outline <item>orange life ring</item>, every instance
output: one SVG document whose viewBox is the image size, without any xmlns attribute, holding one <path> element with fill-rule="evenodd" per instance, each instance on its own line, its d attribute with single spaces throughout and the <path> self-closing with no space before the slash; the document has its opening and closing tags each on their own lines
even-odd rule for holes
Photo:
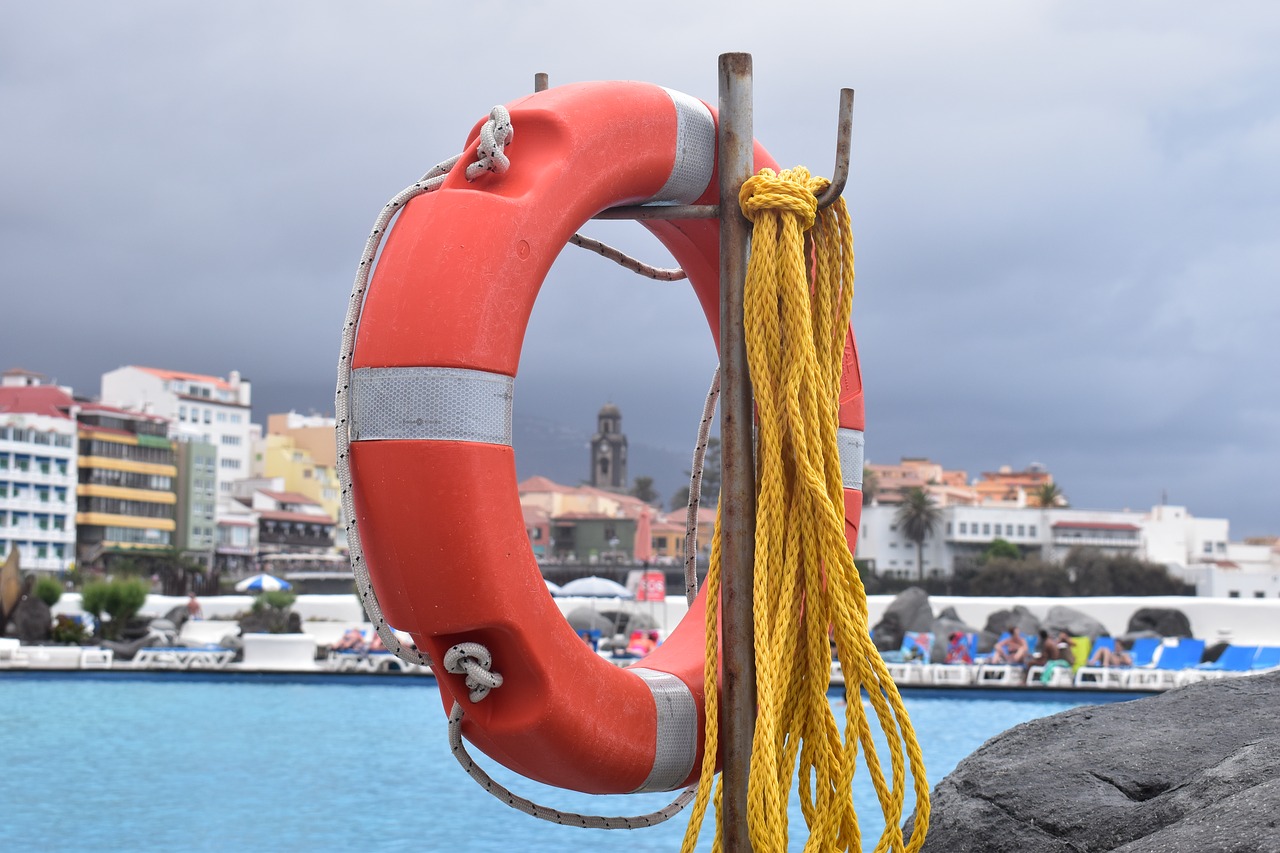
<svg viewBox="0 0 1280 853">
<path fill-rule="evenodd" d="M 521 99 L 508 106 L 515 131 L 509 171 L 467 183 L 459 162 L 438 190 L 410 201 L 389 234 L 365 300 L 351 363 L 350 476 L 358 531 L 371 580 L 389 624 L 409 633 L 437 664 L 456 643 L 477 642 L 488 648 L 504 685 L 472 704 L 463 677 L 436 668 L 444 707 L 462 703 L 466 739 L 506 767 L 547 784 L 592 793 L 674 790 L 697 779 L 702 749 L 704 612 L 701 595 L 663 645 L 628 669 L 617 668 L 578 639 L 547 592 L 523 524 L 511 438 L 512 393 L 523 337 L 536 295 L 555 258 L 575 232 L 600 210 L 628 203 L 717 203 L 715 111 L 700 100 L 647 83 L 605 82 L 560 86 Z M 687 272 L 717 342 L 719 333 L 718 226 L 714 220 L 644 221 Z M 853 543 L 861 513 L 863 394 L 851 328 L 846 338 L 840 416 L 847 535 Z M 755 168 L 777 166 L 757 142 Z M 475 151 L 479 124 L 463 150 Z"/>
</svg>

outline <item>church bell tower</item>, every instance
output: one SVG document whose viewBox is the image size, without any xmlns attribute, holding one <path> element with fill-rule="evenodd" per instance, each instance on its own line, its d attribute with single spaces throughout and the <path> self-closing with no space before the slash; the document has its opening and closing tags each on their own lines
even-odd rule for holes
<svg viewBox="0 0 1280 853">
<path fill-rule="evenodd" d="M 621 430 L 621 412 L 613 403 L 606 403 L 598 413 L 597 431 L 591 439 L 591 474 L 589 481 L 592 486 L 605 490 L 623 492 L 627 487 L 627 439 Z"/>
</svg>

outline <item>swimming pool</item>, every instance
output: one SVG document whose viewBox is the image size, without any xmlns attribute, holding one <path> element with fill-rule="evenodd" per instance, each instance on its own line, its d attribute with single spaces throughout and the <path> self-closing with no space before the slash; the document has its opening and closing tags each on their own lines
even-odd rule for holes
<svg viewBox="0 0 1280 853">
<path fill-rule="evenodd" d="M 467 777 L 449 754 L 439 692 L 431 679 L 319 680 L 314 678 L 140 677 L 78 673 L 71 675 L 5 674 L 0 680 L 0 801 L 6 804 L 0 835 L 7 850 L 254 851 L 594 850 L 677 851 L 687 822 L 683 814 L 653 829 L 626 832 L 564 828 L 534 820 L 494 800 Z M 1097 694 L 991 698 L 933 692 L 907 695 L 907 706 L 920 738 L 932 786 L 986 739 L 1016 724 L 1073 707 L 1122 698 Z M 551 789 L 517 778 L 480 755 L 494 777 L 517 792 L 561 809 L 604 814 L 637 814 L 661 808 L 670 796 L 597 797 Z M 881 826 L 867 774 L 860 771 L 854 791 L 865 846 L 870 850 Z M 803 823 L 797 809 L 792 821 L 793 848 Z M 708 823 L 699 849 L 709 849 L 713 829 Z"/>
</svg>

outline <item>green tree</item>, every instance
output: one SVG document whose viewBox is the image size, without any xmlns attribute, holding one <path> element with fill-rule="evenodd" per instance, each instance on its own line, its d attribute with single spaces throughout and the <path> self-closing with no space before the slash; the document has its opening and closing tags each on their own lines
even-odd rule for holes
<svg viewBox="0 0 1280 853">
<path fill-rule="evenodd" d="M 1068 553 L 1065 563 L 1067 573 L 1073 577 L 1076 594 L 1086 596 L 1118 596 L 1185 595 L 1194 594 L 1194 587 L 1172 576 L 1164 565 L 1144 562 L 1128 556 L 1106 554 L 1096 548 L 1072 548 Z"/>
<path fill-rule="evenodd" d="M 63 591 L 62 584 L 58 582 L 55 578 L 47 576 L 42 576 L 36 580 L 34 591 L 36 597 L 52 608 L 60 599 Z"/>
<path fill-rule="evenodd" d="M 674 510 L 685 508 L 688 506 L 690 491 L 689 486 L 685 485 L 678 489 L 673 494 L 669 503 L 669 509 Z"/>
<path fill-rule="evenodd" d="M 904 502 L 895 515 L 895 521 L 902 529 L 905 536 L 916 544 L 917 552 L 919 579 L 924 579 L 923 546 L 924 542 L 932 533 L 941 519 L 941 510 L 922 487 L 913 487 L 904 494 Z"/>
<path fill-rule="evenodd" d="M 653 478 L 648 476 L 637 476 L 629 493 L 633 496 L 649 504 L 660 504 L 660 494 L 654 489 L 653 482 Z"/>
<path fill-rule="evenodd" d="M 982 561 L 985 563 L 995 558 L 999 558 L 1011 560 L 1019 560 L 1023 557 L 1020 549 L 1012 543 L 1002 538 L 995 538 L 982 554 Z"/>
<path fill-rule="evenodd" d="M 1067 499 L 1058 485 L 1052 482 L 1048 482 L 1043 484 L 1033 493 L 1033 497 L 1037 500 L 1040 506 L 1045 508 L 1056 507 L 1065 507 L 1069 505 Z"/>
<path fill-rule="evenodd" d="M 82 591 L 82 608 L 93 615 L 101 627 L 103 635 L 109 639 L 119 639 L 123 629 L 142 607 L 150 590 L 149 582 L 138 578 L 127 578 L 108 581 L 94 581 L 86 584 Z M 102 617 L 104 613 L 111 618 L 103 624 Z"/>
</svg>

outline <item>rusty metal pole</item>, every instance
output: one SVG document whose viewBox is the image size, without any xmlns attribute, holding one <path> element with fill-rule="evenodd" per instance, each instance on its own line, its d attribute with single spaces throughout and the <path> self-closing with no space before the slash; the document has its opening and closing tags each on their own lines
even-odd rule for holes
<svg viewBox="0 0 1280 853">
<path fill-rule="evenodd" d="M 751 227 L 737 204 L 740 187 L 754 174 L 752 56 L 744 53 L 730 53 L 719 56 L 719 120 L 718 143 L 720 258 L 720 342 L 722 397 L 721 430 L 722 441 L 721 524 L 723 683 L 723 847 L 730 853 L 751 850 L 747 818 L 747 786 L 756 714 L 753 602 L 755 512 L 755 478 L 753 436 L 753 396 L 746 356 L 743 297 Z"/>
</svg>

